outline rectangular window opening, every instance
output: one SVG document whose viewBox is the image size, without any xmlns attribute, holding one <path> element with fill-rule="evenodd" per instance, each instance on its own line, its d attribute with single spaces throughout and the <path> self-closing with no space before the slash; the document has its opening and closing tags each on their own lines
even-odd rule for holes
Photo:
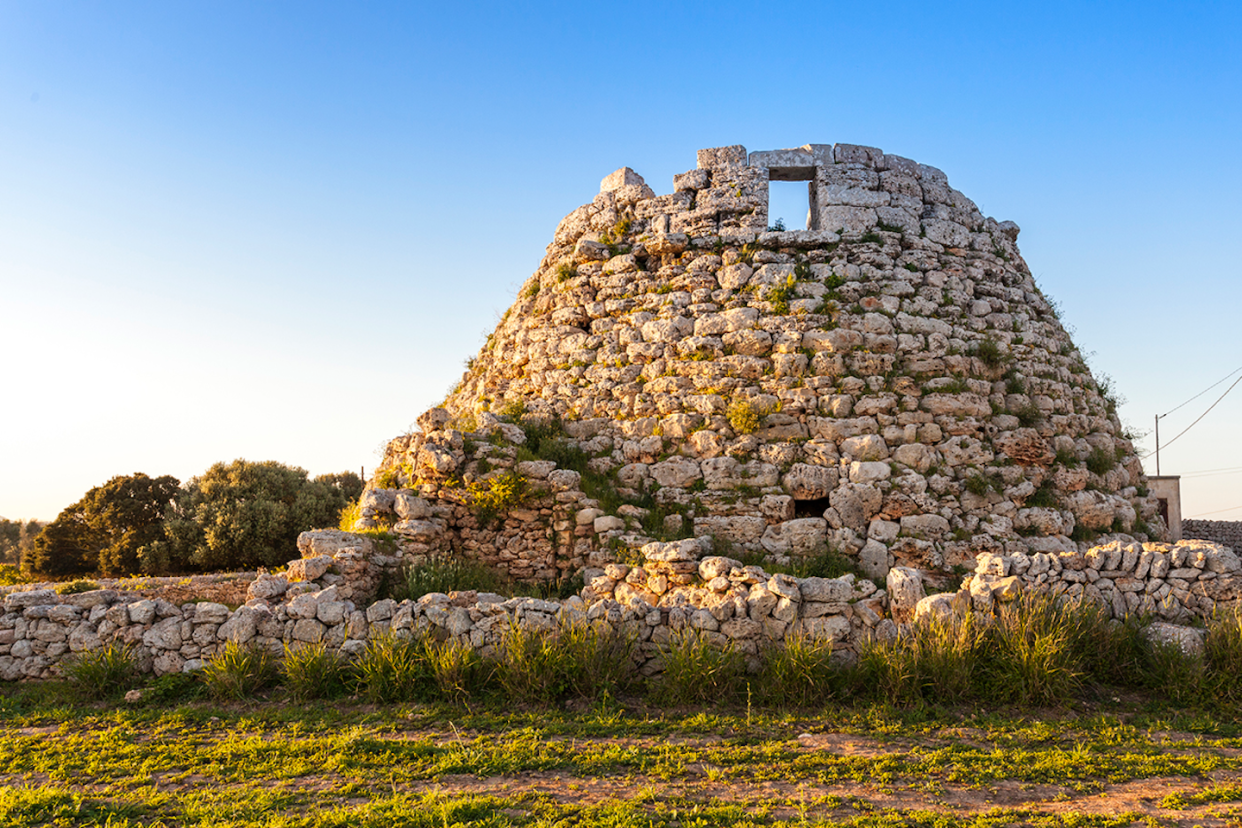
<svg viewBox="0 0 1242 828">
<path fill-rule="evenodd" d="M 769 184 L 769 203 L 768 207 L 769 229 L 800 230 L 808 229 L 810 202 L 810 184 L 806 180 L 798 181 L 771 180 Z"/>
</svg>

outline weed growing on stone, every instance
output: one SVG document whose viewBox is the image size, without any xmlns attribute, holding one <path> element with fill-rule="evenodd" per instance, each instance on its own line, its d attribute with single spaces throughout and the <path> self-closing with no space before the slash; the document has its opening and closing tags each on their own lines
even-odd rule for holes
<svg viewBox="0 0 1242 828">
<path fill-rule="evenodd" d="M 285 646 L 280 668 L 281 683 L 293 699 L 300 701 L 315 699 L 335 699 L 347 694 L 350 683 L 350 672 L 347 660 L 321 642 L 312 644 L 306 643 Z"/>
<path fill-rule="evenodd" d="M 134 685 L 139 676 L 132 646 L 114 640 L 101 647 L 79 653 L 64 664 L 63 671 L 71 686 L 86 699 L 101 699 L 124 692 Z"/>
</svg>

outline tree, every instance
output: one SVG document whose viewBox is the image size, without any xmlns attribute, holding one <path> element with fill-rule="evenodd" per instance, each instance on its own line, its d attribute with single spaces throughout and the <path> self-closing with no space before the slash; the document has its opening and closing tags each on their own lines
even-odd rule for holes
<svg viewBox="0 0 1242 828">
<path fill-rule="evenodd" d="M 23 557 L 28 554 L 35 537 L 43 530 L 44 524 L 36 520 L 32 520 L 24 522 L 20 520 L 15 521 L 0 518 L 0 562 L 11 563 L 19 563 Z"/>
<path fill-rule="evenodd" d="M 309 529 L 336 525 L 337 516 L 348 501 L 346 491 L 358 477 L 350 473 L 326 476 L 310 481 L 306 470 L 272 461 L 254 462 L 238 459 L 229 464 L 219 463 L 186 484 L 165 524 L 166 545 L 157 544 L 144 552 L 143 568 L 149 572 L 168 567 L 199 569 L 244 568 L 282 565 L 297 555 L 297 535 Z"/>
<path fill-rule="evenodd" d="M 165 510 L 178 491 L 179 481 L 170 475 L 152 478 L 142 472 L 127 476 L 117 476 L 100 486 L 92 488 L 77 502 L 63 510 L 34 540 L 25 565 L 33 572 L 55 576 L 101 572 L 105 574 L 121 574 L 137 572 L 139 549 L 162 539 Z"/>
</svg>

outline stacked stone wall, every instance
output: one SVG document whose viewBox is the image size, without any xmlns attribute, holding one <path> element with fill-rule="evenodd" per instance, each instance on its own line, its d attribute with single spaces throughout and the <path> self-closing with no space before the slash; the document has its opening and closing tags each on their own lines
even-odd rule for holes
<svg viewBox="0 0 1242 828">
<path fill-rule="evenodd" d="M 990 613 L 996 605 L 1014 600 L 1023 593 L 1044 594 L 1073 601 L 1085 601 L 1104 607 L 1111 617 L 1148 616 L 1179 624 L 1208 619 L 1221 612 L 1237 611 L 1242 594 L 1242 561 L 1231 549 L 1209 541 L 1185 540 L 1176 544 L 1111 542 L 1082 552 L 980 555 L 973 575 L 966 578 L 957 594 L 931 595 L 919 604 L 919 614 L 960 613 L 967 608 Z"/>
<path fill-rule="evenodd" d="M 1242 550 L 1242 521 L 1184 520 L 1181 522 L 1183 538 L 1206 540 L 1226 546 L 1236 550 Z"/>
</svg>

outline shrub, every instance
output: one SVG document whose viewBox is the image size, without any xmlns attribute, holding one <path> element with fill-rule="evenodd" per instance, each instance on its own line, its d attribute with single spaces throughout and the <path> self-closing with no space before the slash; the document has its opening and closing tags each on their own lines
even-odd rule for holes
<svg viewBox="0 0 1242 828">
<path fill-rule="evenodd" d="M 102 699 L 129 689 L 139 676 L 132 646 L 114 640 L 99 648 L 82 652 L 69 658 L 63 665 L 63 672 L 73 688 L 84 697 L 92 699 Z"/>
<path fill-rule="evenodd" d="M 783 283 L 772 286 L 768 291 L 765 298 L 772 305 L 774 313 L 781 315 L 788 314 L 790 308 L 789 303 L 795 293 L 797 282 L 792 273 Z"/>
<path fill-rule="evenodd" d="M 730 640 L 723 646 L 716 645 L 705 635 L 696 630 L 683 629 L 671 632 L 669 642 L 659 650 L 664 668 L 655 690 L 657 696 L 666 703 L 678 704 L 733 701 L 739 694 L 744 682 L 745 666 L 743 657 Z"/>
<path fill-rule="evenodd" d="M 514 471 L 510 470 L 467 484 L 467 500 L 477 519 L 485 526 L 499 515 L 520 504 L 527 496 L 528 483 L 526 479 Z"/>
<path fill-rule="evenodd" d="M 483 592 L 507 593 L 511 591 L 512 583 L 499 572 L 479 562 L 445 555 L 432 555 L 424 563 L 410 565 L 405 568 L 402 581 L 392 590 L 392 597 L 398 600 L 415 600 L 429 593 L 447 593 L 455 591 L 472 590 Z"/>
<path fill-rule="evenodd" d="M 428 696 L 434 679 L 428 659 L 425 640 L 415 637 L 402 637 L 389 633 L 371 639 L 367 647 L 354 663 L 354 673 L 359 691 L 371 702 L 411 701 Z"/>
<path fill-rule="evenodd" d="M 1083 606 L 1060 603 L 1048 597 L 1023 595 L 1017 601 L 1002 607 L 996 617 L 985 629 L 987 656 L 984 663 L 988 671 L 986 693 L 989 699 L 1000 702 L 1046 705 L 1063 702 L 1080 689 L 1086 676 L 1084 654 L 1077 645 L 1084 639 L 1084 625 L 1094 623 Z"/>
<path fill-rule="evenodd" d="M 0 586 L 12 585 L 25 583 L 27 579 L 22 574 L 18 566 L 13 564 L 0 564 Z"/>
<path fill-rule="evenodd" d="M 992 488 L 992 483 L 985 476 L 976 473 L 967 478 L 964 483 L 964 486 L 967 491 L 978 496 L 985 496 Z"/>
<path fill-rule="evenodd" d="M 726 417 L 732 429 L 739 434 L 750 434 L 758 430 L 761 423 L 761 418 L 771 412 L 744 399 L 731 401 L 726 410 Z"/>
<path fill-rule="evenodd" d="M 976 345 L 974 355 L 989 368 L 996 368 L 1001 366 L 1006 360 L 1005 356 L 1002 351 L 999 345 L 995 340 L 989 338 L 981 341 Z"/>
<path fill-rule="evenodd" d="M 1095 474 L 1102 475 L 1106 473 L 1117 465 L 1116 458 L 1114 452 L 1101 448 L 1096 448 L 1091 451 L 1086 461 L 1086 465 L 1089 471 Z"/>
<path fill-rule="evenodd" d="M 349 667 L 346 659 L 321 642 L 294 646 L 285 645 L 283 659 L 280 666 L 280 672 L 283 684 L 293 698 L 299 701 L 314 699 L 332 699 L 345 695 L 348 689 Z"/>
<path fill-rule="evenodd" d="M 202 679 L 209 693 L 216 699 L 245 699 L 275 683 L 278 673 L 276 658 L 269 650 L 252 645 L 241 645 L 230 641 L 213 657 L 206 662 L 202 670 Z"/>
<path fill-rule="evenodd" d="M 834 695 L 839 688 L 841 673 L 833 659 L 833 646 L 831 640 L 815 639 L 804 636 L 788 637 L 782 644 L 773 644 L 764 651 L 762 667 L 759 678 L 760 697 L 768 703 L 806 707 L 821 703 Z"/>
<path fill-rule="evenodd" d="M 76 579 L 57 586 L 55 590 L 58 594 L 65 595 L 77 594 L 100 589 L 100 585 L 95 581 L 87 579 Z"/>
</svg>

